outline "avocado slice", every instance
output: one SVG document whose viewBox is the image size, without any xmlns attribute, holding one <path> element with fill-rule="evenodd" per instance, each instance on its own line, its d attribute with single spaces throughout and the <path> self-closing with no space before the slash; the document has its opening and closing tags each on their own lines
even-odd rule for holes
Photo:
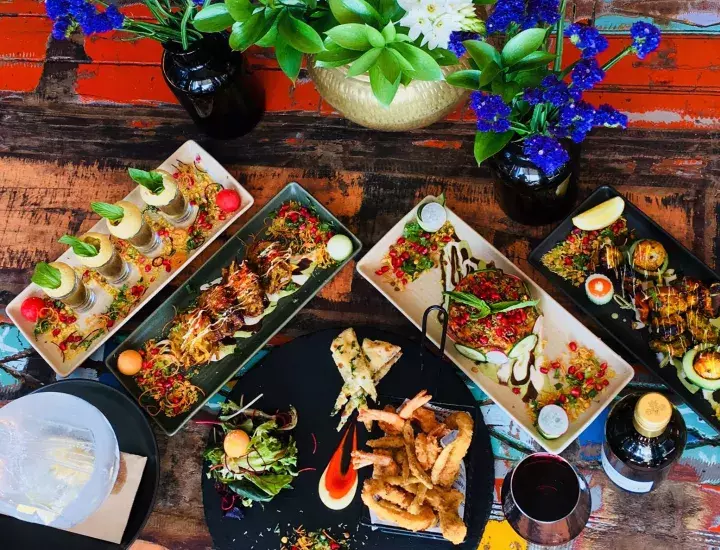
<svg viewBox="0 0 720 550">
<path fill-rule="evenodd" d="M 683 358 L 683 370 L 688 381 L 706 390 L 716 390 L 720 389 L 720 353 L 714 345 L 708 344 L 700 344 L 686 352 Z M 712 375 L 712 377 L 704 377 L 703 374 L 706 376 Z"/>
</svg>

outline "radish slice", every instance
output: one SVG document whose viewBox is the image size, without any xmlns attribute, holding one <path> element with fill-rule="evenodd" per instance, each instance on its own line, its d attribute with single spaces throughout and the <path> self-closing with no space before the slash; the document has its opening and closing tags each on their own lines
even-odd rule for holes
<svg viewBox="0 0 720 550">
<path fill-rule="evenodd" d="M 490 363 L 501 365 L 507 363 L 509 360 L 508 356 L 504 353 L 500 351 L 491 351 L 486 353 L 487 361 Z"/>
</svg>

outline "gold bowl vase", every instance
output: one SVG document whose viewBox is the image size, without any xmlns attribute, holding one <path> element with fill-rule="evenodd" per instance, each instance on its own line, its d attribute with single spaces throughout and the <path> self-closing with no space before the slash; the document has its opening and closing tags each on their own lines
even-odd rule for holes
<svg viewBox="0 0 720 550">
<path fill-rule="evenodd" d="M 455 87 L 444 81 L 413 81 L 407 86 L 400 85 L 395 97 L 389 106 L 382 105 L 373 95 L 368 76 L 346 77 L 347 67 L 331 68 L 315 68 L 311 60 L 308 64 L 308 72 L 322 98 L 346 118 L 364 127 L 386 131 L 403 131 L 426 127 L 440 120 L 452 112 L 460 102 L 468 96 L 468 90 Z M 441 68 L 445 76 L 466 66 L 462 63 Z"/>
</svg>

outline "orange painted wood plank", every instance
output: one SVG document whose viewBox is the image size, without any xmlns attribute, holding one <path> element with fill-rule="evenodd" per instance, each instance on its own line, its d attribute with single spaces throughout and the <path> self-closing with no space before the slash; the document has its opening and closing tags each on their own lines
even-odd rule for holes
<svg viewBox="0 0 720 550">
<path fill-rule="evenodd" d="M 286 75 L 278 70 L 257 70 L 253 73 L 260 79 L 266 92 L 266 110 L 271 111 L 303 111 L 320 112 L 320 98 L 311 81 L 300 79 L 293 85 Z"/>
<path fill-rule="evenodd" d="M 0 17 L 0 60 L 5 59 L 35 61 L 44 61 L 46 48 L 52 26 L 52 22 L 48 18 L 20 16 L 18 17 Z"/>
<path fill-rule="evenodd" d="M 131 103 L 142 104 L 177 103 L 176 99 L 164 81 L 159 66 L 96 64 L 80 64 L 77 73 L 76 92 L 82 102 L 111 102 L 127 104 Z"/>
<path fill-rule="evenodd" d="M 43 2 L 36 0 L 0 0 L 0 14 L 26 15 L 29 14 L 40 14 L 45 15 L 45 8 Z"/>
<path fill-rule="evenodd" d="M 134 40 L 128 40 L 129 36 L 127 33 L 114 31 L 104 34 L 85 37 L 85 51 L 93 62 L 136 63 L 145 63 L 159 65 L 163 49 L 162 45 L 157 41 L 145 38 Z"/>
<path fill-rule="evenodd" d="M 5 92 L 33 92 L 37 87 L 41 79 L 43 68 L 43 63 L 39 62 L 18 62 L 14 61 L 6 62 L 0 61 L 0 93 Z"/>
<path fill-rule="evenodd" d="M 630 126 L 638 128 L 699 129 L 720 129 L 720 102 L 717 95 L 709 94 L 668 94 L 643 92 L 635 93 L 629 93 L 625 91 L 601 91 L 599 92 L 588 92 L 585 96 L 588 101 L 596 105 L 602 103 L 608 103 L 628 115 Z"/>
</svg>

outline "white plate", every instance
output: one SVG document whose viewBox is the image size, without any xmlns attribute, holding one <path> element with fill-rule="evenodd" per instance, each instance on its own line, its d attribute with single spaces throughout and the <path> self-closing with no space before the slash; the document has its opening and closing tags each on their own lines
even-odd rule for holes
<svg viewBox="0 0 720 550">
<path fill-rule="evenodd" d="M 214 182 L 221 184 L 224 188 L 236 190 L 241 197 L 241 207 L 211 234 L 207 238 L 202 245 L 195 249 L 185 262 L 176 269 L 168 273 L 160 269 L 157 278 L 148 288 L 142 300 L 138 302 L 128 316 L 117 321 L 105 335 L 94 342 L 85 352 L 63 361 L 59 349 L 54 344 L 41 340 L 36 341 L 33 332 L 34 324 L 23 317 L 20 312 L 21 303 L 29 296 L 44 296 L 42 289 L 33 283 L 24 289 L 6 308 L 7 314 L 24 336 L 59 375 L 67 376 L 113 335 L 134 315 L 211 243 L 237 219 L 253 205 L 255 199 L 219 163 L 194 141 L 188 140 L 157 168 L 174 173 L 173 165 L 180 161 L 191 164 L 199 155 L 200 159 L 199 164 L 207 171 Z M 144 209 L 145 205 L 140 196 L 139 187 L 135 187 L 132 192 L 120 200 L 130 201 Z M 72 251 L 68 250 L 57 259 L 73 266 L 81 265 Z M 88 231 L 109 234 L 105 220 L 102 219 Z M 103 304 L 95 304 L 88 314 L 97 313 L 96 309 Z M 92 198 L 88 197 L 87 209 Z"/>
<path fill-rule="evenodd" d="M 541 437 L 529 418 L 525 402 L 507 386 L 500 385 L 479 372 L 473 372 L 474 362 L 455 351 L 452 340 L 448 339 L 445 352 L 452 361 L 541 446 L 548 451 L 557 454 L 563 451 L 593 420 L 613 399 L 632 378 L 634 374 L 633 368 L 487 241 L 448 208 L 448 218 L 460 239 L 468 241 L 475 258 L 494 263 L 505 272 L 516 275 L 525 281 L 534 299 L 539 299 L 539 307 L 544 316 L 544 336 L 547 341 L 545 355 L 552 360 L 567 353 L 567 343 L 573 341 L 594 351 L 600 361 L 606 362 L 615 371 L 615 377 L 610 380 L 610 385 L 593 400 L 590 408 L 571 424 L 565 435 L 555 440 L 547 440 Z M 403 233 L 404 226 L 415 218 L 416 206 L 382 238 L 362 259 L 357 265 L 357 270 L 412 322 L 420 329 L 424 312 L 429 306 L 442 303 L 442 290 L 441 269 L 437 268 L 425 273 L 408 285 L 404 291 L 396 291 L 383 277 L 376 274 L 388 249 Z M 438 347 L 442 330 L 435 313 L 428 319 L 428 336 Z"/>
</svg>

